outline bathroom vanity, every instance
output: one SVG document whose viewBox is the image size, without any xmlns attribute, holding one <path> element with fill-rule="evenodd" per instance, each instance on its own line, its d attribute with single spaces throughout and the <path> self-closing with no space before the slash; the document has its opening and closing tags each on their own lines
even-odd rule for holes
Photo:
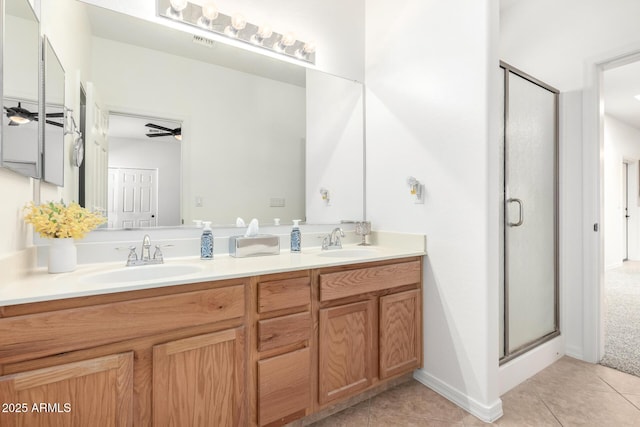
<svg viewBox="0 0 640 427">
<path fill-rule="evenodd" d="M 8 407 L 0 415 L 0 425 L 50 425 L 54 418 L 59 425 L 94 425 L 99 418 L 103 425 L 124 426 L 178 425 L 185 426 L 277 426 L 357 400 L 365 392 L 374 392 L 422 365 L 422 251 L 353 252 L 351 256 L 325 257 L 320 252 L 249 259 L 218 258 L 207 269 L 186 279 L 148 281 L 134 288 L 110 288 L 68 297 L 64 294 L 18 304 L 6 304 L 0 308 L 0 401 Z M 59 278 L 40 277 L 49 284 L 61 283 Z M 74 282 L 81 273 L 68 274 L 67 281 Z"/>
</svg>

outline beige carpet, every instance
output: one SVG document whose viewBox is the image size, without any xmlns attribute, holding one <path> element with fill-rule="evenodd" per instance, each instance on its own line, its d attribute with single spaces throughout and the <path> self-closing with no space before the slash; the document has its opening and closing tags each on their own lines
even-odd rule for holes
<svg viewBox="0 0 640 427">
<path fill-rule="evenodd" d="M 640 261 L 626 261 L 623 266 L 605 272 L 605 355 L 600 364 L 611 367 L 640 377 Z"/>
</svg>

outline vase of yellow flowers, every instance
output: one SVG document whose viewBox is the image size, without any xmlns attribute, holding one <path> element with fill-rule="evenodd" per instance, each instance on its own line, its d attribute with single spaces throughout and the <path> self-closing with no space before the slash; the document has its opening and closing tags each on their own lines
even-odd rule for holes
<svg viewBox="0 0 640 427">
<path fill-rule="evenodd" d="M 105 218 L 99 214 L 91 212 L 76 203 L 71 203 L 67 205 L 62 201 L 58 203 L 50 202 L 38 205 L 30 202 L 25 208 L 25 221 L 33 226 L 35 231 L 39 233 L 41 237 L 51 239 L 51 244 L 49 248 L 48 265 L 48 273 L 61 273 L 75 270 L 77 263 L 77 250 L 75 244 L 75 239 L 81 239 L 89 232 L 105 222 Z"/>
</svg>

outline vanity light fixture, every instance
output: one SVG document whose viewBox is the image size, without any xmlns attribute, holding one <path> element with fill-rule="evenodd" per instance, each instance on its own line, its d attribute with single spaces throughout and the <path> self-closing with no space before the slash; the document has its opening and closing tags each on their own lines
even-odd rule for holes
<svg viewBox="0 0 640 427">
<path fill-rule="evenodd" d="M 225 34 L 230 37 L 237 38 L 240 31 L 246 27 L 247 23 L 246 18 L 241 14 L 237 13 L 232 16 L 231 21 L 231 25 L 228 25 L 225 29 Z"/>
<path fill-rule="evenodd" d="M 201 27 L 205 29 L 209 29 L 212 27 L 213 21 L 215 21 L 219 15 L 217 7 L 213 1 L 207 0 L 202 6 L 202 16 L 198 19 L 197 24 Z"/>
<path fill-rule="evenodd" d="M 219 12 L 213 0 L 200 0 L 196 3 L 188 0 L 157 0 L 157 15 L 173 21 L 196 27 L 210 32 L 244 42 L 293 58 L 313 64 L 316 62 L 316 44 L 312 42 L 305 42 L 297 39 L 294 33 L 276 33 L 268 24 L 258 25 L 247 22 L 244 16 L 238 13 L 231 16 Z"/>
<path fill-rule="evenodd" d="M 273 32 L 271 26 L 267 25 L 262 25 L 258 27 L 258 30 L 251 38 L 252 43 L 259 45 L 262 45 L 265 40 L 270 38 L 272 36 Z"/>
<path fill-rule="evenodd" d="M 415 204 L 424 204 L 424 184 L 420 183 L 415 177 L 411 176 L 407 178 L 407 184 L 410 189 L 410 194 L 415 197 Z"/>
<path fill-rule="evenodd" d="M 295 53 L 295 55 L 299 58 L 303 59 L 314 53 L 315 53 L 316 47 L 315 42 L 306 42 L 302 48 L 303 49 L 297 49 Z"/>
<path fill-rule="evenodd" d="M 173 19 L 183 19 L 182 11 L 186 8 L 188 4 L 188 0 L 169 0 L 170 6 L 166 9 L 166 13 Z"/>
<path fill-rule="evenodd" d="M 281 36 L 277 43 L 274 45 L 274 49 L 278 52 L 285 52 L 287 48 L 295 44 L 296 38 L 294 33 L 289 32 Z"/>
</svg>

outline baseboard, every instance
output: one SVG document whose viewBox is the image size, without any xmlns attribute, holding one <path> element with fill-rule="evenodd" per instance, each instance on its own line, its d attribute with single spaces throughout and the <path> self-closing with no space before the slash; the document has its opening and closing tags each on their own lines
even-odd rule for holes
<svg viewBox="0 0 640 427">
<path fill-rule="evenodd" d="M 573 346 L 566 346 L 565 351 L 565 355 L 579 360 L 584 360 L 583 352 L 581 347 Z"/>
<path fill-rule="evenodd" d="M 483 421 L 489 423 L 493 422 L 503 415 L 501 399 L 497 399 L 496 402 L 489 406 L 484 405 L 467 395 L 430 374 L 420 370 L 414 371 L 414 378 L 418 381 L 449 400 L 461 408 Z"/>
<path fill-rule="evenodd" d="M 611 264 L 606 266 L 605 269 L 605 270 L 609 270 L 621 267 L 623 266 L 623 262 L 619 262 L 617 263 Z"/>
</svg>

